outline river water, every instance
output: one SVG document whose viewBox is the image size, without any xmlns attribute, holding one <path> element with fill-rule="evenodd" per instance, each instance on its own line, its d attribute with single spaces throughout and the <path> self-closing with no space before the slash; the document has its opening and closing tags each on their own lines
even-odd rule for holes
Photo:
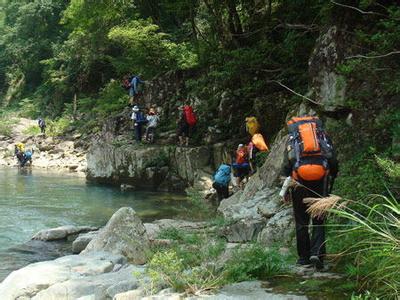
<svg viewBox="0 0 400 300">
<path fill-rule="evenodd" d="M 53 258 L 70 252 L 70 244 L 63 242 L 44 243 L 32 241 L 28 242 L 35 233 L 42 229 L 55 227 L 63 225 L 78 225 L 103 226 L 118 208 L 126 206 L 132 207 L 145 221 L 177 215 L 187 207 L 186 197 L 182 195 L 145 192 L 122 192 L 117 188 L 85 184 L 87 180 L 75 176 L 38 170 L 19 170 L 15 168 L 0 168 L 0 282 L 13 270 L 17 269 L 29 263 Z"/>
</svg>

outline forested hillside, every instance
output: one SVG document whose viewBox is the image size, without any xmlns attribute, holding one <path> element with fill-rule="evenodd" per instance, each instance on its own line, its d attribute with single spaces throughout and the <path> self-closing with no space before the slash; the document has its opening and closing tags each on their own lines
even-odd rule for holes
<svg viewBox="0 0 400 300">
<path fill-rule="evenodd" d="M 360 211 L 365 212 L 376 204 L 390 200 L 389 218 L 368 227 L 377 231 L 364 233 L 373 240 L 374 233 L 391 241 L 383 244 L 374 253 L 364 256 L 353 255 L 341 265 L 345 270 L 347 261 L 352 262 L 346 271 L 357 280 L 359 290 L 378 290 L 380 295 L 390 295 L 393 300 L 399 295 L 399 279 L 392 267 L 400 264 L 398 239 L 399 227 L 398 201 L 400 192 L 400 7 L 397 0 L 101 0 L 0 0 L 0 118 L 4 126 L 10 113 L 33 119 L 47 118 L 57 136 L 72 131 L 88 136 L 98 133 L 109 118 L 119 116 L 129 103 L 128 92 L 120 85 L 127 74 L 139 75 L 144 80 L 143 95 L 163 108 L 160 132 L 170 132 L 176 128 L 177 107 L 189 100 L 199 116 L 194 144 L 201 145 L 247 137 L 244 127 L 244 118 L 254 114 L 263 126 L 263 132 L 270 144 L 284 126 L 288 116 L 313 110 L 323 119 L 337 149 L 340 165 L 334 193 L 352 201 L 362 201 Z M 352 235 L 335 244 L 333 251 L 341 252 L 358 238 Z M 169 91 L 151 99 L 150 94 L 158 95 L 157 86 L 167 87 L 170 82 Z M 372 194 L 379 194 L 388 198 L 372 198 Z M 378 269 L 367 281 L 368 273 Z M 353 223 L 358 221 L 346 215 Z"/>
</svg>

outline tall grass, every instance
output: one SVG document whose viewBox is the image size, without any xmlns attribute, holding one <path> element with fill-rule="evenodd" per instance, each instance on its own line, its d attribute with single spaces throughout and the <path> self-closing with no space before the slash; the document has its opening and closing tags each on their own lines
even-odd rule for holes
<svg viewBox="0 0 400 300">
<path fill-rule="evenodd" d="M 348 221 L 345 229 L 340 229 L 340 234 L 351 235 L 353 238 L 352 243 L 347 245 L 344 254 L 350 255 L 354 257 L 354 265 L 351 273 L 355 275 L 359 284 L 360 290 L 368 290 L 385 299 L 399 299 L 400 295 L 400 205 L 393 195 L 387 196 L 377 195 L 373 197 L 375 204 L 370 205 L 360 202 L 349 201 L 350 205 L 342 206 L 331 209 L 330 212 Z"/>
</svg>

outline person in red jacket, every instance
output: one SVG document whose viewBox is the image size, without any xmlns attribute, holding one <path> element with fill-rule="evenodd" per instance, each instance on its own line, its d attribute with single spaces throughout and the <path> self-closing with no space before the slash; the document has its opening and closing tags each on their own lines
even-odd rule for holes
<svg viewBox="0 0 400 300">
<path fill-rule="evenodd" d="M 189 139 L 192 135 L 193 129 L 197 122 L 196 114 L 194 112 L 192 106 L 191 107 L 187 101 L 184 106 L 179 108 L 180 112 L 180 117 L 178 121 L 178 130 L 177 134 L 179 139 L 179 145 L 188 147 L 189 145 Z"/>
</svg>

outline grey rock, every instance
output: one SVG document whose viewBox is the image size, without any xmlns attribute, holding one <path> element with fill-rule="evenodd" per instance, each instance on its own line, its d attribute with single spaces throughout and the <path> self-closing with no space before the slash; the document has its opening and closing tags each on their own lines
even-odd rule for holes
<svg viewBox="0 0 400 300">
<path fill-rule="evenodd" d="M 138 290 L 133 290 L 122 293 L 120 293 L 114 296 L 113 300 L 140 300 L 142 299 L 144 294 L 143 290 L 137 289 Z"/>
<path fill-rule="evenodd" d="M 293 215 L 292 208 L 287 208 L 274 215 L 271 219 L 269 219 L 265 227 L 260 233 L 257 238 L 259 242 L 267 246 L 270 246 L 276 243 L 290 244 L 293 239 L 294 235 L 294 220 Z"/>
<path fill-rule="evenodd" d="M 222 231 L 222 235 L 226 238 L 228 242 L 237 243 L 249 242 L 256 238 L 265 225 L 265 219 L 243 219 L 225 227 Z"/>
<path fill-rule="evenodd" d="M 276 300 L 307 300 L 308 297 L 289 294 L 278 294 L 267 292 L 260 281 L 249 281 L 245 282 L 237 283 L 223 287 L 217 294 L 209 296 L 191 297 L 187 299 L 193 300 L 196 299 L 222 300 L 257 300 L 261 299 Z"/>
<path fill-rule="evenodd" d="M 111 218 L 105 227 L 101 229 L 96 237 L 91 241 L 83 252 L 85 253 L 93 251 L 107 251 L 116 254 L 120 254 L 124 256 L 133 263 L 138 264 L 144 264 L 146 261 L 146 253 L 149 248 L 149 241 L 146 230 L 136 213 L 132 208 L 124 207 L 118 210 Z"/>
<path fill-rule="evenodd" d="M 66 239 L 68 236 L 78 234 L 82 232 L 86 232 L 96 230 L 98 229 L 96 227 L 84 226 L 80 226 L 66 225 L 60 227 L 42 230 L 34 235 L 32 238 L 34 240 L 50 241 L 57 240 Z"/>
<path fill-rule="evenodd" d="M 74 254 L 78 254 L 84 250 L 90 242 L 98 233 L 98 231 L 93 231 L 89 232 L 81 234 L 73 241 L 72 246 L 72 251 Z"/>
<path fill-rule="evenodd" d="M 103 252 L 93 252 L 83 255 L 73 255 L 62 257 L 52 261 L 48 261 L 31 264 L 23 268 L 13 272 L 0 284 L 0 294 L 2 300 L 26 299 L 76 299 L 81 297 L 95 294 L 97 288 L 102 287 L 107 288 L 117 285 L 126 280 L 133 282 L 139 281 L 131 274 L 144 272 L 143 268 L 128 265 L 116 272 L 112 272 L 114 264 L 124 264 L 126 260 L 121 256 Z"/>
<path fill-rule="evenodd" d="M 208 222 L 193 222 L 184 220 L 164 219 L 160 219 L 162 220 L 157 220 L 152 223 L 144 223 L 149 240 L 156 240 L 162 230 L 173 228 L 187 232 L 192 233 L 202 231 L 206 229 L 210 226 Z"/>
</svg>

